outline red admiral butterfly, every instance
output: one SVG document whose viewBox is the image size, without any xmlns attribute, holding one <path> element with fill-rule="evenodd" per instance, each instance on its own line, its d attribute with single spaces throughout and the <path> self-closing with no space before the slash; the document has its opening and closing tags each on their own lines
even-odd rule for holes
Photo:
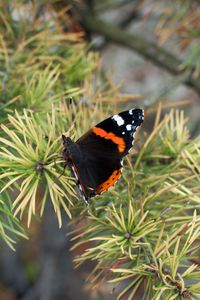
<svg viewBox="0 0 200 300">
<path fill-rule="evenodd" d="M 123 159 L 127 154 L 133 144 L 135 131 L 142 124 L 144 117 L 144 112 L 140 109 L 130 109 L 130 110 L 122 112 L 104 120 L 92 128 L 75 142 L 74 142 L 68 137 L 62 136 L 64 148 L 62 152 L 65 162 L 65 166 L 69 166 L 73 175 L 77 181 L 77 184 L 79 189 L 80 195 L 87 204 L 87 199 L 88 199 L 105 191 L 110 187 L 114 185 L 116 181 L 120 178 L 122 171 Z"/>
</svg>

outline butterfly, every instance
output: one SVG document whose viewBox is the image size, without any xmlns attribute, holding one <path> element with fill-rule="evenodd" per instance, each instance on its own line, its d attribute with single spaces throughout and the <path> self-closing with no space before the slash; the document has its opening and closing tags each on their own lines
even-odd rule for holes
<svg viewBox="0 0 200 300">
<path fill-rule="evenodd" d="M 131 109 L 112 116 L 104 120 L 88 131 L 75 142 L 68 137 L 62 134 L 63 146 L 62 154 L 65 162 L 65 167 L 68 166 L 71 171 L 73 176 L 76 180 L 80 196 L 87 205 L 88 203 L 88 199 L 100 194 L 115 184 L 120 177 L 122 172 L 123 159 L 128 153 L 134 142 L 134 135 L 137 129 L 142 123 L 144 119 L 144 111 L 136 108 L 137 109 Z"/>
</svg>

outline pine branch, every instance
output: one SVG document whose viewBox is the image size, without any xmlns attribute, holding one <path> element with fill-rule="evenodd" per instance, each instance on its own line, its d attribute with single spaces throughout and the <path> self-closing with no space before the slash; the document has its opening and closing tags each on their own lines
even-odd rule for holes
<svg viewBox="0 0 200 300">
<path fill-rule="evenodd" d="M 124 180 L 117 184 L 114 191 L 101 196 L 101 204 L 98 200 L 91 205 L 89 213 L 89 222 L 84 223 L 82 227 L 78 226 L 73 233 L 73 240 L 77 241 L 73 248 L 82 245 L 88 245 L 84 253 L 76 257 L 75 261 L 78 266 L 87 260 L 96 260 L 96 266 L 87 279 L 98 285 L 105 281 L 120 285 L 122 283 L 122 289 L 117 298 L 122 300 L 124 295 L 128 295 L 128 299 L 132 299 L 137 293 L 138 288 L 142 289 L 143 299 L 163 299 L 167 300 L 174 299 L 194 299 L 200 295 L 199 276 L 200 272 L 198 264 L 191 264 L 191 259 L 194 261 L 198 260 L 198 252 L 200 236 L 200 217 L 199 213 L 200 193 L 199 183 L 200 165 L 199 147 L 200 143 L 200 137 L 190 143 L 186 120 L 182 112 L 172 110 L 165 118 L 159 121 L 159 112 L 156 119 L 156 124 L 150 135 L 143 141 L 139 152 L 133 155 L 131 162 L 127 161 L 130 168 L 126 168 L 123 174 Z"/>
<path fill-rule="evenodd" d="M 174 75 L 181 75 L 184 71 L 180 69 L 180 65 L 184 62 L 177 57 L 168 51 L 157 45 L 156 43 L 149 41 L 142 37 L 137 35 L 128 33 L 121 29 L 109 23 L 96 18 L 88 14 L 81 14 L 82 22 L 83 26 L 91 33 L 96 33 L 101 35 L 107 39 L 115 43 L 128 48 L 136 52 L 144 57 L 148 59 L 163 69 Z M 192 71 L 188 74 L 187 74 L 182 83 L 192 88 L 199 93 L 200 91 L 200 79 L 198 78 L 196 79 L 192 77 Z"/>
<path fill-rule="evenodd" d="M 2 7 L 0 27 L 3 37 L 0 41 L 1 57 L 1 69 L 0 76 L 4 82 L 0 87 L 3 96 L 0 138 L 0 155 L 1 203 L 0 234 L 9 244 L 11 236 L 23 236 L 18 220 L 13 216 L 13 211 L 21 214 L 27 212 L 29 224 L 33 215 L 39 211 L 42 216 L 46 204 L 47 208 L 42 230 L 44 238 L 41 249 L 42 272 L 26 299 L 38 299 L 38 294 L 47 295 L 60 292 L 59 283 L 62 291 L 65 287 L 63 276 L 67 282 L 71 276 L 72 270 L 70 256 L 68 256 L 67 265 L 63 264 L 65 248 L 69 248 L 69 240 L 63 239 L 63 231 L 56 233 L 56 222 L 67 219 L 67 215 L 78 215 L 81 221 L 74 231 L 76 246 L 84 244 L 85 251 L 76 258 L 77 265 L 87 260 L 98 263 L 89 278 L 92 284 L 101 283 L 107 280 L 115 284 L 122 284 L 117 300 L 128 294 L 128 299 L 133 299 L 139 287 L 143 294 L 142 299 L 200 299 L 200 275 L 199 262 L 200 220 L 199 210 L 200 198 L 199 178 L 200 170 L 200 137 L 191 142 L 183 112 L 172 111 L 160 121 L 161 111 L 157 114 L 154 128 L 150 134 L 141 136 L 133 153 L 126 161 L 127 166 L 123 173 L 123 179 L 110 191 L 92 200 L 90 206 L 85 211 L 81 201 L 71 204 L 71 200 L 76 196 L 75 185 L 67 175 L 69 170 L 59 178 L 63 168 L 60 160 L 55 164 L 54 158 L 58 156 L 62 146 L 59 138 L 62 133 L 79 137 L 92 125 L 110 114 L 109 109 L 119 111 L 110 100 L 119 98 L 117 88 L 105 81 L 93 80 L 92 73 L 97 66 L 95 55 L 88 54 L 84 45 L 72 45 L 69 41 L 81 42 L 75 34 L 64 34 L 58 23 L 54 23 L 49 14 L 50 23 L 44 21 L 42 12 L 37 18 L 37 22 L 27 22 L 30 10 L 29 4 L 25 13 L 18 13 L 19 20 L 14 19 L 10 8 L 11 2 L 5 3 Z M 181 74 L 179 67 L 180 61 L 164 50 L 136 36 L 136 44 L 132 41 L 133 36 L 120 31 L 124 36 L 118 36 L 119 30 L 112 26 L 105 29 L 103 21 L 95 21 L 96 31 L 111 38 L 113 27 L 115 41 L 119 43 L 124 42 L 126 46 L 138 52 L 143 51 L 142 55 L 161 65 L 164 57 L 164 68 L 175 74 Z M 73 105 L 67 103 L 64 98 L 74 94 L 77 99 Z M 56 213 L 53 222 L 52 209 L 48 211 L 48 205 L 53 206 Z M 190 74 L 184 74 L 183 82 L 187 82 L 190 78 Z M 94 25 L 89 17 L 88 26 Z M 55 275 L 59 284 L 54 284 Z M 14 106 L 17 102 L 17 109 L 14 113 Z M 5 195 L 6 191 L 9 198 L 7 202 Z M 5 238 L 5 228 L 9 235 Z M 51 287 L 46 289 L 46 281 Z M 7 216 L 8 224 L 3 222 Z M 56 236 L 54 244 L 53 231 Z M 44 192 L 41 197 L 42 187 Z"/>
<path fill-rule="evenodd" d="M 15 249 L 14 245 L 15 245 L 17 239 L 22 238 L 27 238 L 27 236 L 22 226 L 21 225 L 19 220 L 14 216 L 13 217 L 12 206 L 12 197 L 6 192 L 2 193 L 0 193 L 0 238 L 5 241 L 8 246 L 13 250 Z"/>
</svg>

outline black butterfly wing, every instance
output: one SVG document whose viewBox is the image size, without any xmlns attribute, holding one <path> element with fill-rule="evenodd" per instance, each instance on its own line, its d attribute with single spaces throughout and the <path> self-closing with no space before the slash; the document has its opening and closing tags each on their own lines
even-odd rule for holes
<svg viewBox="0 0 200 300">
<path fill-rule="evenodd" d="M 121 170 L 122 166 L 121 164 L 122 158 L 122 154 L 119 153 L 115 144 L 111 140 L 107 140 L 96 135 L 90 130 L 85 137 L 81 142 L 77 141 L 80 147 L 83 159 L 81 165 L 79 163 L 78 170 L 78 175 L 80 179 L 80 183 L 84 190 L 87 199 L 94 195 L 99 194 L 113 185 L 119 178 L 121 174 Z"/>
<path fill-rule="evenodd" d="M 79 181 L 79 188 L 86 199 L 90 198 L 101 193 L 114 185 L 121 175 L 122 167 L 122 159 L 128 152 L 132 146 L 134 139 L 134 134 L 136 130 L 141 124 L 144 117 L 142 109 L 133 109 L 131 110 L 122 112 L 107 119 L 98 124 L 81 137 L 76 143 L 80 149 L 82 159 L 78 162 L 74 160 L 74 168 Z"/>
<path fill-rule="evenodd" d="M 105 139 L 110 140 L 117 146 L 117 151 L 121 153 L 124 157 L 126 155 L 132 146 L 134 141 L 134 135 L 137 129 L 142 123 L 144 119 L 144 111 L 140 109 L 129 109 L 131 110 L 121 112 L 121 113 L 112 116 L 99 123 L 89 131 L 80 138 L 78 139 L 77 143 L 82 144 L 86 144 L 98 142 L 91 138 L 91 134 Z"/>
</svg>

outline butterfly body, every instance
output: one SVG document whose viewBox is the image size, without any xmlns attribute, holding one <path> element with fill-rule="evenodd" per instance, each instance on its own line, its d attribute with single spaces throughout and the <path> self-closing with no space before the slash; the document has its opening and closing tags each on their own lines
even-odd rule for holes
<svg viewBox="0 0 200 300">
<path fill-rule="evenodd" d="M 87 199 L 88 199 L 102 193 L 115 184 L 121 175 L 124 155 L 125 157 L 133 144 L 135 131 L 142 124 L 144 117 L 142 109 L 133 109 L 131 110 L 125 111 L 111 117 L 103 121 L 92 128 L 74 143 L 69 137 L 62 136 L 63 140 L 63 156 L 65 163 L 71 170 L 72 174 L 76 179 L 80 195 L 87 203 Z"/>
</svg>

